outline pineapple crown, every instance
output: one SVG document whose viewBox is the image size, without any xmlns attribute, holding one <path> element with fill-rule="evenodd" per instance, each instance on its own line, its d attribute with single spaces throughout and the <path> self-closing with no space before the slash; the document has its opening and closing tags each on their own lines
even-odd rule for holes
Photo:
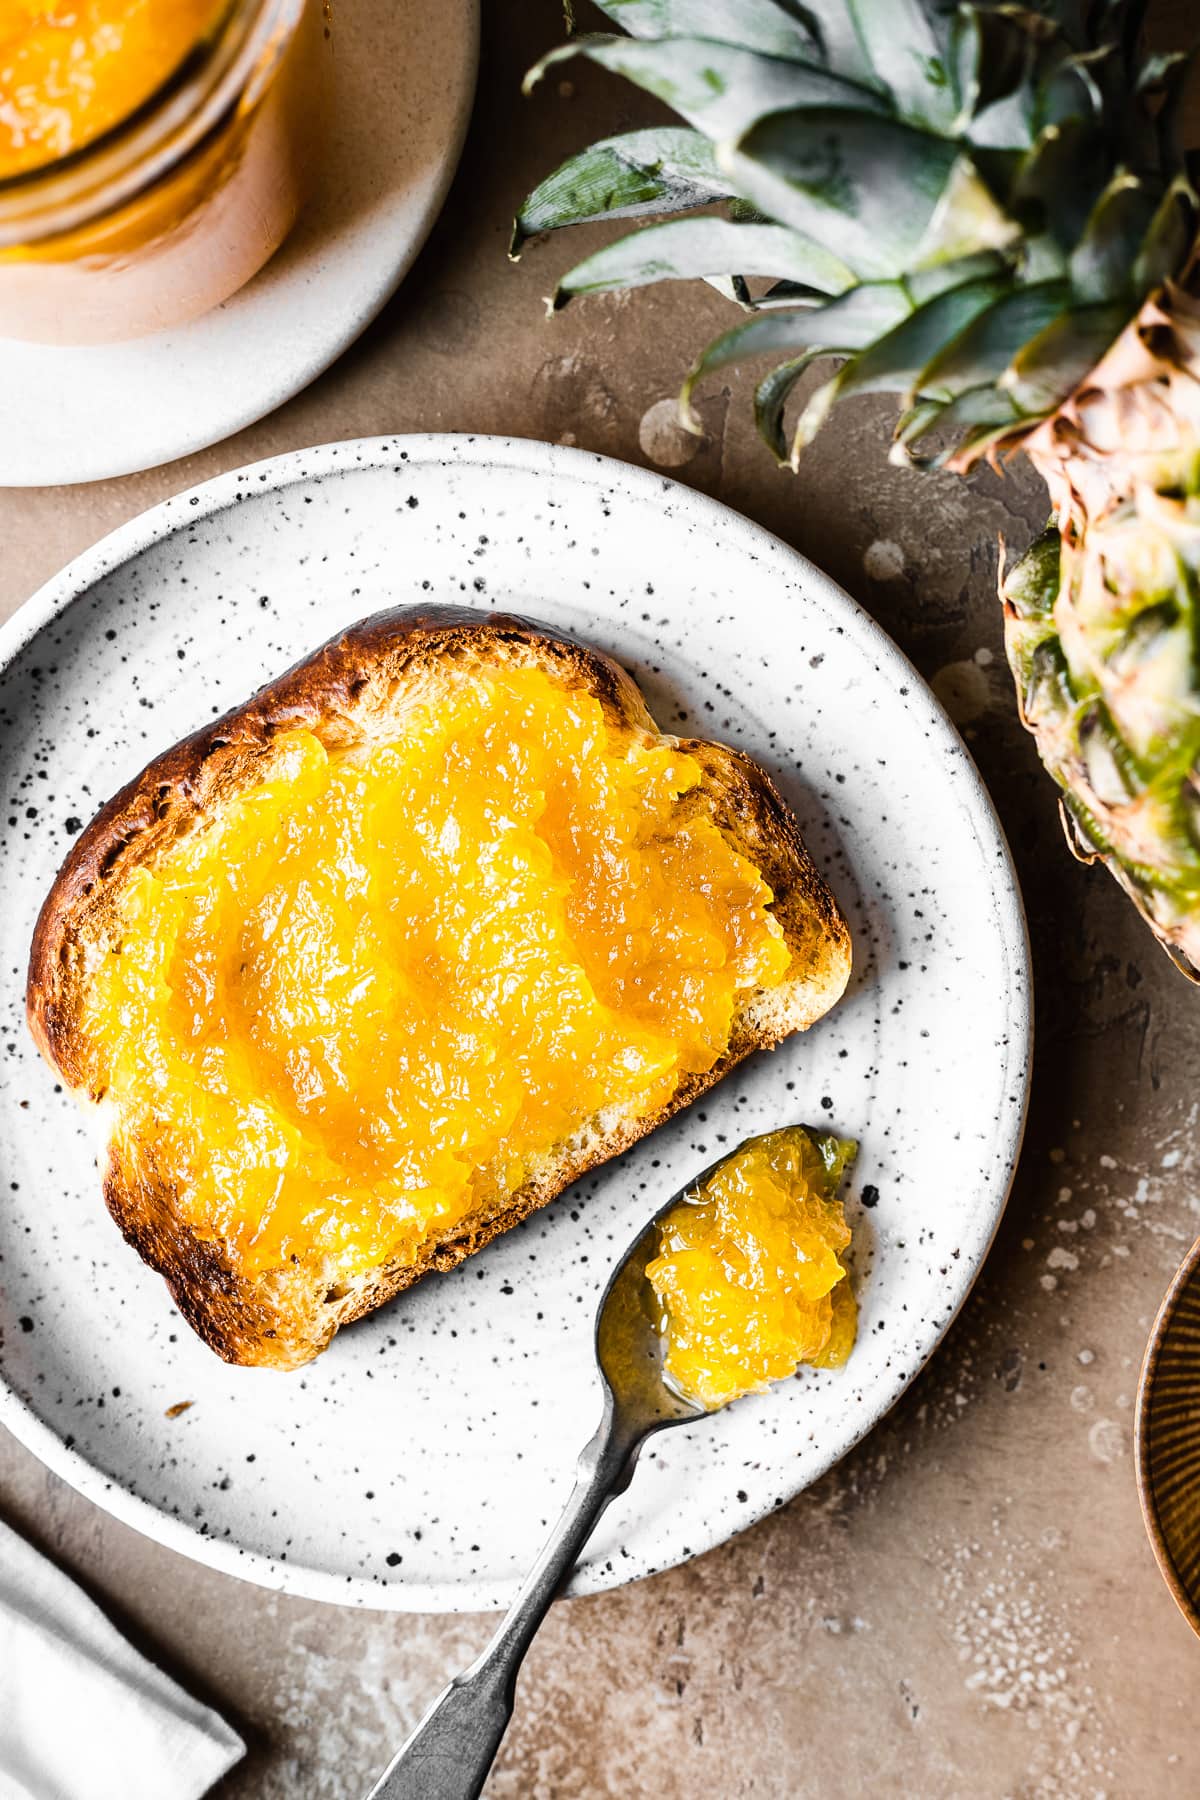
<svg viewBox="0 0 1200 1800">
<path fill-rule="evenodd" d="M 713 341 L 687 374 L 680 415 L 697 430 L 690 397 L 700 379 L 726 363 L 764 353 L 783 357 L 755 391 L 757 427 L 779 459 L 792 464 L 840 398 L 887 390 L 903 397 L 894 456 L 966 467 L 980 455 L 1018 439 L 1058 408 L 1098 362 L 1150 293 L 1194 271 L 1200 203 L 1175 124 L 1190 53 L 1147 54 L 1138 49 L 1145 7 L 1136 0 L 1042 0 L 1033 6 L 924 0 L 597 0 L 604 14 L 630 34 L 581 37 L 549 54 L 527 77 L 527 89 L 559 62 L 578 55 L 620 73 L 676 111 L 686 123 L 612 136 L 566 161 L 526 199 L 514 227 L 512 255 L 533 235 L 594 219 L 692 213 L 635 230 L 580 263 L 562 278 L 551 302 L 668 279 L 705 278 L 751 315 Z M 809 366 L 823 354 L 845 359 L 808 401 L 789 440 L 783 423 L 789 394 Z"/>
</svg>

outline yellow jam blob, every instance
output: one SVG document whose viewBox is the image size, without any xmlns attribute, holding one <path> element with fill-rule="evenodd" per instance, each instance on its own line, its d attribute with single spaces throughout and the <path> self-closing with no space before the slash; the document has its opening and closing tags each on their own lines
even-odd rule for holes
<svg viewBox="0 0 1200 1800">
<path fill-rule="evenodd" d="M 88 1031 L 104 1045 L 123 1162 L 168 1180 L 199 1236 L 220 1240 L 248 1273 L 315 1255 L 334 1258 L 339 1279 L 393 1256 L 415 1258 L 427 1238 L 488 1212 L 603 1107 L 647 1115 L 668 1100 L 685 1073 L 709 1070 L 724 1052 L 740 995 L 781 982 L 791 961 L 763 878 L 687 795 L 701 782 L 699 763 L 676 748 L 610 731 L 597 700 L 531 668 L 484 674 L 458 668 L 403 723 L 403 737 L 383 745 L 330 751 L 306 728 L 276 738 L 273 773 L 128 883 L 118 953 L 107 954 L 90 979 Z"/>
<path fill-rule="evenodd" d="M 666 1375 L 681 1395 L 711 1410 L 795 1373 L 801 1362 L 828 1368 L 844 1363 L 853 1347 L 858 1313 L 842 1257 L 852 1238 L 836 1195 L 837 1182 L 855 1150 L 854 1144 L 793 1126 L 751 1140 L 669 1213 L 660 1225 L 660 1253 L 646 1271 L 662 1310 Z"/>
<path fill-rule="evenodd" d="M 227 5 L 227 0 L 0 0 L 0 179 L 33 169 L 76 151 L 128 117 L 164 83 Z"/>
</svg>

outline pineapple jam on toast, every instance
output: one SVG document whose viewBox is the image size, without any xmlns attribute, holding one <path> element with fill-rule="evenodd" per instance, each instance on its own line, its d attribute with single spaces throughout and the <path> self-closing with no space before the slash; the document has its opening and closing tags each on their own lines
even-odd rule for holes
<svg viewBox="0 0 1200 1800">
<path fill-rule="evenodd" d="M 294 1368 L 324 1349 L 335 1331 L 435 1269 L 447 1270 L 703 1093 L 745 1056 L 815 1022 L 843 993 L 851 961 L 848 929 L 770 778 L 737 750 L 659 734 L 633 681 L 607 657 L 525 619 L 446 607 L 395 609 L 351 628 L 231 713 L 163 754 L 103 809 L 74 845 L 37 922 L 29 973 L 28 1016 L 40 1049 L 71 1090 L 103 1111 L 106 1203 L 127 1239 L 165 1279 L 184 1317 L 218 1354 L 234 1363 Z"/>
</svg>

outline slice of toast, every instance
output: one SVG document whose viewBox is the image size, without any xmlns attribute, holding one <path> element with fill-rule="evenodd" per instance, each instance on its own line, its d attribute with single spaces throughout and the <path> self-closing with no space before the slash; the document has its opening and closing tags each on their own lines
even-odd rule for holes
<svg viewBox="0 0 1200 1800">
<path fill-rule="evenodd" d="M 796 822 L 764 771 L 742 753 L 718 744 L 660 736 L 634 681 L 609 658 L 545 626 L 519 618 L 452 607 L 398 608 L 351 627 L 235 710 L 162 754 L 104 808 L 76 841 L 41 911 L 32 946 L 27 995 L 29 1025 L 41 1051 L 69 1089 L 96 1108 L 108 1141 L 103 1181 L 106 1204 L 129 1243 L 163 1276 L 182 1314 L 214 1351 L 230 1362 L 294 1369 L 322 1350 L 339 1327 L 378 1307 L 431 1270 L 446 1271 L 687 1105 L 748 1055 L 813 1024 L 841 997 L 850 969 L 850 935 L 836 903 L 804 847 Z M 247 1272 L 217 1230 L 200 1233 L 179 1206 L 176 1180 L 151 1142 L 120 1150 L 108 1075 L 109 1046 L 88 1026 L 87 990 L 99 963 L 120 946 L 123 901 L 132 879 L 221 815 L 222 808 L 263 782 L 279 761 L 275 741 L 300 728 L 312 733 L 330 754 L 403 740 L 406 710 L 425 700 L 451 668 L 484 673 L 515 668 L 538 668 L 564 687 L 596 697 L 608 732 L 678 748 L 702 767 L 701 784 L 687 796 L 765 879 L 791 960 L 780 983 L 740 995 L 726 1049 L 710 1069 L 682 1076 L 669 1099 L 643 1117 L 628 1105 L 604 1108 L 526 1162 L 519 1187 L 495 1186 L 488 1207 L 429 1237 L 418 1249 L 347 1278 L 327 1255 L 292 1254 L 280 1267 Z"/>
</svg>

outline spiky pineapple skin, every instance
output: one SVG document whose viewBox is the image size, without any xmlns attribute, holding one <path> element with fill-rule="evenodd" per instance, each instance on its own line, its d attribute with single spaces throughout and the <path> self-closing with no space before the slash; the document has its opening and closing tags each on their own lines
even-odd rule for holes
<svg viewBox="0 0 1200 1800">
<path fill-rule="evenodd" d="M 1078 392 L 1022 446 L 1048 484 L 1055 524 L 1002 581 L 1006 644 L 1024 722 L 1035 735 L 1041 759 L 1063 790 L 1064 825 L 1076 855 L 1106 863 L 1181 968 L 1196 979 L 1200 966 L 1200 298 L 1200 272 L 1194 264 L 1189 277 L 1151 297 Z"/>
</svg>

